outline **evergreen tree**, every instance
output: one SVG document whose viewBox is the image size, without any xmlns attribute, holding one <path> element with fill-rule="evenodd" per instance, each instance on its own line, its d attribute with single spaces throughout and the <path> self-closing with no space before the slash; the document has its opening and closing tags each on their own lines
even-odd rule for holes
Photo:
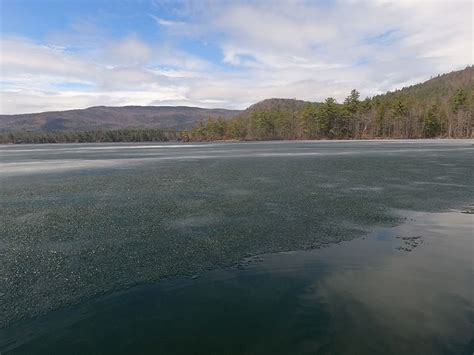
<svg viewBox="0 0 474 355">
<path fill-rule="evenodd" d="M 441 125 L 440 124 L 439 113 L 439 109 L 437 105 L 432 105 L 425 116 L 423 123 L 423 133 L 424 137 L 429 138 L 431 138 L 437 136 L 440 132 Z"/>
<path fill-rule="evenodd" d="M 337 128 L 338 135 L 341 137 L 352 137 L 356 130 L 359 110 L 360 104 L 360 94 L 357 90 L 353 89 L 350 94 L 345 100 L 343 106 L 343 111 L 339 118 Z"/>
<path fill-rule="evenodd" d="M 340 110 L 338 104 L 334 98 L 329 97 L 325 101 L 320 108 L 320 121 L 324 126 L 328 128 L 328 137 L 332 137 L 336 134 L 335 129 L 336 123 L 340 115 Z"/>
<path fill-rule="evenodd" d="M 466 108 L 467 98 L 467 93 L 461 88 L 462 89 L 458 89 L 453 99 L 453 102 L 452 109 L 454 113 L 457 113 L 458 111 Z"/>
</svg>

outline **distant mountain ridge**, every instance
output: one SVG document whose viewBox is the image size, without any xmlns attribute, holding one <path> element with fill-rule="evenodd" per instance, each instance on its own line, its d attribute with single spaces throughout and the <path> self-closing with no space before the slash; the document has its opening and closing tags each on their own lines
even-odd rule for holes
<svg viewBox="0 0 474 355">
<path fill-rule="evenodd" d="M 469 66 L 462 70 L 436 76 L 424 82 L 363 100 L 359 100 L 359 93 L 354 90 L 344 103 L 338 103 L 330 97 L 323 102 L 313 102 L 294 99 L 273 98 L 260 101 L 243 110 L 213 109 L 183 106 L 135 106 L 113 107 L 99 106 L 76 110 L 13 115 L 0 115 L 0 133 L 17 132 L 67 132 L 100 131 L 127 129 L 160 129 L 170 131 L 190 130 L 195 139 L 314 139 L 327 137 L 352 138 L 376 137 L 390 138 L 455 137 L 473 137 L 474 78 L 474 66 Z"/>
<path fill-rule="evenodd" d="M 0 132 L 13 132 L 17 131 L 30 132 L 48 132 L 59 131 L 72 132 L 122 129 L 131 128 L 157 128 L 165 130 L 180 130 L 190 128 L 200 121 L 211 117 L 215 118 L 220 117 L 227 120 L 239 114 L 241 110 L 217 109 L 209 109 L 186 106 L 128 106 L 118 107 L 96 106 L 91 108 L 73 110 L 11 115 L 0 115 Z"/>
</svg>

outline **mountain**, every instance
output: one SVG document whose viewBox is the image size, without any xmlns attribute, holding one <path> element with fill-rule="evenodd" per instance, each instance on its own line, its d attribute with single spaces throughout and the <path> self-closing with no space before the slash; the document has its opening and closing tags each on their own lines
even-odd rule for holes
<svg viewBox="0 0 474 355">
<path fill-rule="evenodd" d="M 99 106 L 83 109 L 28 114 L 6 115 L 0 115 L 0 132 L 13 132 L 17 131 L 42 132 L 62 131 L 69 132 L 112 130 L 131 128 L 157 128 L 165 130 L 180 130 L 190 128 L 200 121 L 209 117 L 229 119 L 239 114 L 240 110 L 214 109 L 207 109 L 195 107 L 179 106 L 136 106 L 114 107 Z"/>
<path fill-rule="evenodd" d="M 373 138 L 426 138 L 433 137 L 470 138 L 474 136 L 474 120 L 473 116 L 474 98 L 474 66 L 469 66 L 464 69 L 437 76 L 425 82 L 381 95 L 361 99 L 358 91 L 354 89 L 350 92 L 342 104 L 331 98 L 327 98 L 322 104 L 292 99 L 269 99 L 256 103 L 227 122 L 211 120 L 197 125 L 191 132 L 191 139 L 203 140 L 222 139 L 264 140 L 275 139 L 324 139 L 329 138 L 350 139 Z"/>
<path fill-rule="evenodd" d="M 273 98 L 261 101 L 244 110 L 206 109 L 194 107 L 152 107 L 131 106 L 123 107 L 92 107 L 88 109 L 17 115 L 0 115 L 0 133 L 15 132 L 23 136 L 18 138 L 3 134 L 5 142 L 25 141 L 25 132 L 49 132 L 46 138 L 40 135 L 41 141 L 92 140 L 82 135 L 77 139 L 75 132 L 92 131 L 114 131 L 126 129 L 159 129 L 167 131 L 182 131 L 184 137 L 197 140 L 234 139 L 265 140 L 269 139 L 382 138 L 421 138 L 436 137 L 469 138 L 474 136 L 474 120 L 473 116 L 474 98 L 474 66 L 469 66 L 462 70 L 440 75 L 422 83 L 362 100 L 357 90 L 352 90 L 342 104 L 330 97 L 321 103 L 290 99 Z M 134 140 L 151 139 L 152 133 L 129 131 L 113 133 Z M 67 140 L 60 135 L 69 132 L 71 136 Z M 173 137 L 181 136 L 180 132 L 175 132 Z M 164 133 L 154 132 L 159 136 Z"/>
</svg>

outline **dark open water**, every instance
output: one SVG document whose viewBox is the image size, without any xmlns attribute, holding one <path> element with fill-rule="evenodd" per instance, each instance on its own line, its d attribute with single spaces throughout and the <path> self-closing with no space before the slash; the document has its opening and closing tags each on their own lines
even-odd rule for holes
<svg viewBox="0 0 474 355">
<path fill-rule="evenodd" d="M 10 354 L 301 354 L 470 354 L 474 353 L 473 215 L 461 212 L 473 202 L 473 141 L 452 141 L 402 142 L 311 142 L 193 145 L 129 145 L 23 146 L 0 148 L 1 178 L 0 301 L 0 352 Z"/>
</svg>

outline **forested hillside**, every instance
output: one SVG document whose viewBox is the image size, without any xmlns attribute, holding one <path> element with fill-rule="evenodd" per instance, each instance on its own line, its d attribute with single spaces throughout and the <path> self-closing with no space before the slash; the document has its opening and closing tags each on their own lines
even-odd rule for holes
<svg viewBox="0 0 474 355">
<path fill-rule="evenodd" d="M 228 139 L 251 140 L 296 139 L 353 139 L 376 138 L 473 138 L 474 67 L 470 66 L 463 70 L 437 76 L 423 83 L 369 98 L 361 99 L 359 92 L 353 89 L 341 104 L 331 97 L 320 103 L 291 99 L 267 99 L 253 105 L 243 111 L 184 107 L 95 107 L 87 109 L 26 115 L 0 115 L 0 143 L 113 142 L 151 141 L 174 140 L 215 140 Z"/>
<path fill-rule="evenodd" d="M 269 99 L 253 105 L 230 121 L 219 118 L 210 118 L 206 121 L 202 121 L 189 132 L 184 133 L 196 140 L 231 139 L 255 139 L 259 140 L 276 139 L 371 138 L 430 138 L 434 137 L 467 138 L 473 136 L 473 100 L 474 84 L 473 77 L 474 67 L 470 66 L 463 70 L 437 76 L 423 83 L 369 98 L 361 99 L 358 91 L 354 89 L 341 104 L 333 98 L 327 98 L 322 104 L 289 99 Z"/>
</svg>

